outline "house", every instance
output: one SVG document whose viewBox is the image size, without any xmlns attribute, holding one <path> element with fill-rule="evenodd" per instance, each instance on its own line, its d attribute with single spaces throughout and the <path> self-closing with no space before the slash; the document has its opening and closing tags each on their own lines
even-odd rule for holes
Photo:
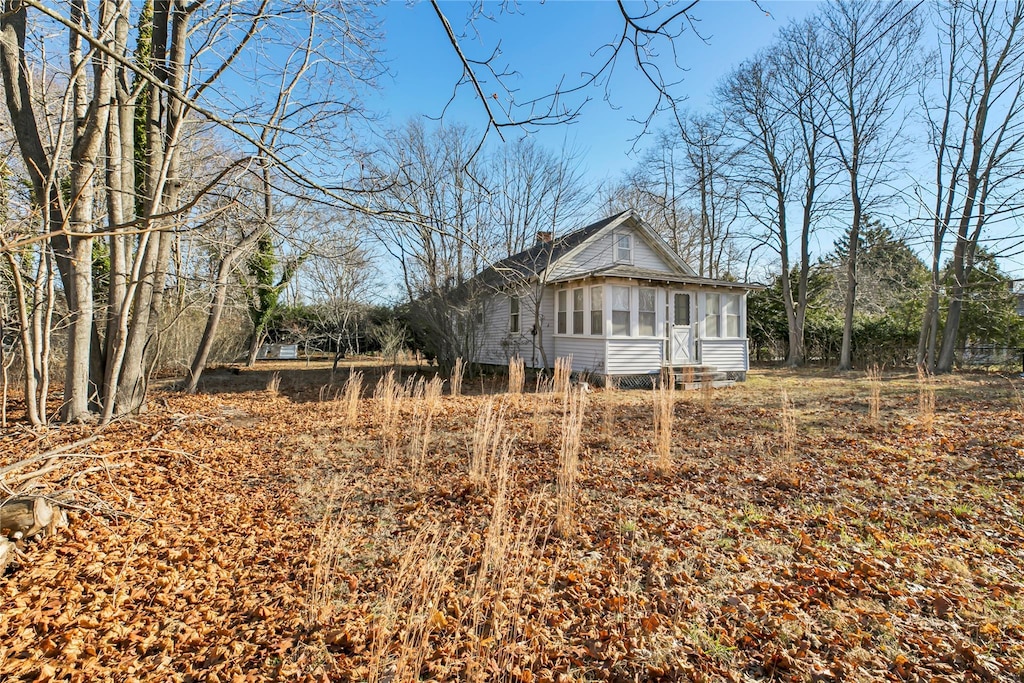
<svg viewBox="0 0 1024 683">
<path fill-rule="evenodd" d="M 601 377 L 642 378 L 660 374 L 665 367 L 717 369 L 730 379 L 743 380 L 750 365 L 746 332 L 746 295 L 755 285 L 699 277 L 646 222 L 630 209 L 554 239 L 550 233 L 539 233 L 535 246 L 492 265 L 473 279 L 484 292 L 475 308 L 477 362 L 504 366 L 514 356 L 522 358 L 528 368 L 552 367 L 556 358 L 572 356 L 572 371 Z"/>
</svg>

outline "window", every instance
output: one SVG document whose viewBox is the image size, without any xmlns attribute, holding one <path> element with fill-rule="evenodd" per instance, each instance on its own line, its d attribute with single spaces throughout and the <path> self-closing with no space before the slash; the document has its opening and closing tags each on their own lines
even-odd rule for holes
<svg viewBox="0 0 1024 683">
<path fill-rule="evenodd" d="M 721 337 L 720 318 L 720 295 L 716 294 L 706 294 L 705 335 L 709 337 Z"/>
<path fill-rule="evenodd" d="M 740 338 L 740 294 L 706 294 L 706 302 L 705 333 L 708 337 L 731 338 Z"/>
<path fill-rule="evenodd" d="M 631 334 L 630 307 L 630 287 L 614 286 L 612 289 L 612 335 L 623 335 L 627 336 Z"/>
<path fill-rule="evenodd" d="M 568 296 L 567 290 L 559 290 L 557 296 L 556 332 L 559 334 L 567 334 L 567 318 Z"/>
<path fill-rule="evenodd" d="M 639 304 L 638 309 L 639 335 L 644 336 L 654 336 L 656 332 L 656 290 L 653 288 L 639 288 Z"/>
<path fill-rule="evenodd" d="M 676 293 L 674 296 L 674 316 L 673 320 L 675 325 L 688 325 L 691 323 L 690 304 L 690 295 L 685 293 Z"/>
<path fill-rule="evenodd" d="M 484 314 L 484 310 L 483 305 L 479 305 L 476 309 L 475 318 L 477 324 L 479 325 L 483 324 L 485 319 Z"/>
<path fill-rule="evenodd" d="M 632 263 L 632 234 L 621 234 L 615 236 L 615 261 L 622 263 Z"/>
<path fill-rule="evenodd" d="M 510 333 L 520 333 L 520 301 L 518 297 L 510 296 L 509 303 L 510 301 Z"/>
<path fill-rule="evenodd" d="M 722 318 L 724 325 L 724 337 L 736 338 L 740 337 L 739 295 L 735 294 L 724 294 L 722 298 L 721 308 L 722 312 Z"/>
<path fill-rule="evenodd" d="M 604 319 L 603 306 L 603 286 L 595 286 L 590 289 L 591 298 L 590 321 L 590 331 L 591 335 L 603 335 L 603 323 Z"/>
<path fill-rule="evenodd" d="M 572 318 L 573 322 L 572 327 L 572 333 L 580 335 L 584 334 L 584 290 L 580 288 L 572 290 L 573 309 Z"/>
</svg>

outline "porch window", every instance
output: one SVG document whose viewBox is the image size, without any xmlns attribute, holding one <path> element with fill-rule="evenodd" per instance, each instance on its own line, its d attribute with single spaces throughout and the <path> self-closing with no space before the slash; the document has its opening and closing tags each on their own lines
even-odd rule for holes
<svg viewBox="0 0 1024 683">
<path fill-rule="evenodd" d="M 630 287 L 614 286 L 612 289 L 612 334 L 627 336 L 631 334 L 630 305 Z"/>
<path fill-rule="evenodd" d="M 737 339 L 740 335 L 739 295 L 735 294 L 726 294 L 722 296 L 722 317 L 724 324 L 724 332 L 723 336 Z"/>
<path fill-rule="evenodd" d="M 639 304 L 638 308 L 639 336 L 654 336 L 656 329 L 656 289 L 652 288 L 639 288 Z"/>
<path fill-rule="evenodd" d="M 618 263 L 632 263 L 632 249 L 633 243 L 631 234 L 620 234 L 615 236 L 615 261 Z"/>
<path fill-rule="evenodd" d="M 740 294 L 716 294 L 708 293 L 706 299 L 705 333 L 707 337 L 728 338 L 740 338 Z"/>
<path fill-rule="evenodd" d="M 590 317 L 590 331 L 591 335 L 603 335 L 603 322 L 604 318 L 603 307 L 603 286 L 595 286 L 590 289 L 591 300 Z"/>
<path fill-rule="evenodd" d="M 568 296 L 567 290 L 560 290 L 557 294 L 557 313 L 556 332 L 559 334 L 566 334 L 567 330 L 567 318 Z"/>
<path fill-rule="evenodd" d="M 584 292 L 583 288 L 578 288 L 573 290 L 573 334 L 578 335 L 584 334 Z"/>
<path fill-rule="evenodd" d="M 520 333 L 520 301 L 518 297 L 514 296 L 510 296 L 509 300 L 510 308 L 510 313 L 509 317 L 510 323 L 510 333 Z"/>
<path fill-rule="evenodd" d="M 709 337 L 721 337 L 720 316 L 720 295 L 716 294 L 706 294 L 705 335 Z"/>
</svg>

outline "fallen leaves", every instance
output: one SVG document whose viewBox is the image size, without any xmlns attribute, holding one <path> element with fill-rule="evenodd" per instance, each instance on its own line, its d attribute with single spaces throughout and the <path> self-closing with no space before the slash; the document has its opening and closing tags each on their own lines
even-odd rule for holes
<svg viewBox="0 0 1024 683">
<path fill-rule="evenodd" d="M 675 473 L 660 475 L 654 465 L 649 396 L 615 391 L 614 431 L 604 434 L 605 412 L 594 408 L 585 423 L 579 473 L 578 536 L 559 539 L 544 531 L 553 518 L 557 435 L 538 442 L 528 394 L 510 401 L 506 415 L 514 443 L 506 528 L 516 530 L 532 513 L 539 523 L 528 541 L 504 551 L 505 566 L 484 562 L 494 495 L 474 490 L 467 478 L 469 435 L 482 399 L 470 395 L 442 400 L 425 463 L 384 463 L 372 400 L 366 400 L 354 427 L 332 402 L 291 402 L 257 393 L 208 397 L 166 396 L 166 408 L 107 430 L 88 448 L 130 466 L 84 474 L 75 487 L 118 514 L 75 514 L 70 530 L 23 548 L 30 559 L 0 582 L 0 678 L 7 680 L 366 680 L 399 665 L 432 679 L 544 681 L 575 680 L 992 680 L 1021 675 L 1024 647 L 1022 588 L 1024 536 L 1021 415 L 999 388 L 1006 380 L 979 380 L 957 391 L 957 411 L 949 411 L 943 391 L 928 434 L 914 425 L 914 384 L 887 384 L 886 400 L 907 405 L 905 415 L 888 411 L 882 425 L 868 425 L 857 411 L 856 385 L 826 377 L 770 375 L 718 394 L 710 411 L 685 394 L 675 407 Z M 778 434 L 777 383 L 785 381 L 792 404 L 786 454 Z M 337 535 L 327 573 L 315 579 L 324 554 L 316 552 L 320 527 Z M 408 563 L 413 543 L 428 536 L 443 545 L 443 564 L 425 553 Z M 0 467 L 26 444 L 4 441 Z M 325 609 L 313 609 L 314 581 L 325 587 Z M 405 566 L 408 581 L 394 593 L 396 571 Z M 501 579 L 474 584 L 482 568 Z"/>
</svg>

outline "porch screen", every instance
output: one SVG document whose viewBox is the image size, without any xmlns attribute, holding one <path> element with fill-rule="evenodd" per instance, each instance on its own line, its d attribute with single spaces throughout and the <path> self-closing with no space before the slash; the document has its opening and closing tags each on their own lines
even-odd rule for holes
<svg viewBox="0 0 1024 683">
<path fill-rule="evenodd" d="M 631 331 L 630 314 L 630 287 L 625 287 L 616 286 L 612 288 L 612 335 L 629 335 Z"/>
<path fill-rule="evenodd" d="M 691 323 L 690 314 L 690 295 L 685 293 L 676 293 L 674 296 L 674 325 L 688 325 Z"/>
<path fill-rule="evenodd" d="M 560 290 L 557 294 L 557 315 L 556 332 L 559 334 L 565 334 L 567 330 L 567 312 L 568 294 L 567 290 Z"/>
<path fill-rule="evenodd" d="M 573 302 L 573 313 L 572 317 L 573 321 L 572 332 L 575 335 L 582 335 L 584 332 L 584 317 L 585 313 L 584 306 L 584 291 L 581 287 L 573 290 L 572 294 Z"/>
</svg>

